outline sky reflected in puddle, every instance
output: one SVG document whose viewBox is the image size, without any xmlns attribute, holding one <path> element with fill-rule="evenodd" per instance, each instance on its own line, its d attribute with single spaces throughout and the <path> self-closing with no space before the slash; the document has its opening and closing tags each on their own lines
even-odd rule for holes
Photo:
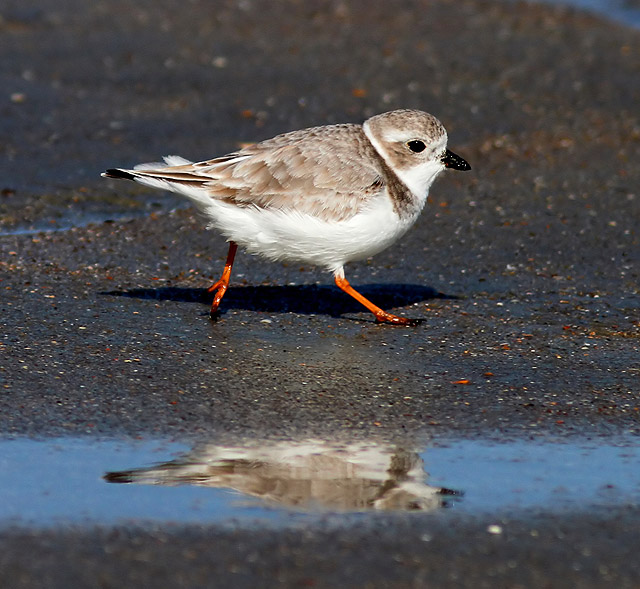
<svg viewBox="0 0 640 589">
<path fill-rule="evenodd" d="M 0 441 L 0 525 L 114 524 L 147 522 L 252 524 L 260 522 L 280 525 L 319 514 L 388 511 L 445 512 L 447 507 L 470 514 L 532 509 L 583 509 L 595 505 L 640 504 L 640 449 L 634 437 L 612 441 L 512 442 L 498 444 L 474 440 L 445 442 L 440 440 L 424 448 L 366 443 L 337 445 L 315 440 L 299 442 L 264 442 L 241 446 L 201 444 L 192 448 L 175 442 L 93 441 L 86 439 L 60 439 L 45 441 L 20 439 Z"/>
<path fill-rule="evenodd" d="M 620 23 L 640 29 L 640 9 L 637 4 L 632 0 L 541 0 L 546 3 L 560 5 L 565 5 L 599 14 Z"/>
</svg>

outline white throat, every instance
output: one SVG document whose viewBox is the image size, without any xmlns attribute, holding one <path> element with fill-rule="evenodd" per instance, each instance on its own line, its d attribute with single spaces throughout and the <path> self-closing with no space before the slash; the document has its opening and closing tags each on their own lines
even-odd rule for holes
<svg viewBox="0 0 640 589">
<path fill-rule="evenodd" d="M 363 126 L 365 134 L 377 152 L 384 160 L 391 169 L 412 193 L 414 197 L 423 203 L 427 196 L 430 187 L 439 173 L 444 170 L 444 165 L 440 159 L 433 159 L 417 163 L 412 167 L 401 169 L 395 164 L 386 151 L 383 145 L 372 133 L 367 120 Z M 442 152 L 446 147 L 446 135 L 443 142 Z"/>
</svg>

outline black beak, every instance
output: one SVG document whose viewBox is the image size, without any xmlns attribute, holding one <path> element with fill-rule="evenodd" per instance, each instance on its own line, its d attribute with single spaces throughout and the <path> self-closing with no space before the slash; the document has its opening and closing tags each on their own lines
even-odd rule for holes
<svg viewBox="0 0 640 589">
<path fill-rule="evenodd" d="M 450 168 L 461 171 L 467 171 L 471 169 L 470 165 L 462 158 L 454 153 L 448 150 L 446 150 L 442 160 L 446 168 Z"/>
</svg>

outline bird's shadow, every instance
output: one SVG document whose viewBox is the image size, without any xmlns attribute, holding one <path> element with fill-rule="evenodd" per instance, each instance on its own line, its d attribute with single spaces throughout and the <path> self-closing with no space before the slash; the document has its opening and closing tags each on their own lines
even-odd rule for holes
<svg viewBox="0 0 640 589">
<path fill-rule="evenodd" d="M 302 314 L 325 314 L 336 318 L 345 313 L 361 312 L 365 310 L 363 306 L 350 296 L 331 285 L 243 286 L 232 286 L 225 295 L 220 308 L 221 314 L 230 309 L 241 309 L 259 312 L 292 312 Z M 370 284 L 356 287 L 358 291 L 377 305 L 384 309 L 407 306 L 432 299 L 456 299 L 457 297 L 441 293 L 428 286 L 409 284 Z M 175 287 L 161 287 L 157 288 L 139 288 L 127 290 L 117 290 L 99 293 L 103 295 L 162 301 L 189 302 L 211 305 L 212 295 L 206 289 Z"/>
</svg>

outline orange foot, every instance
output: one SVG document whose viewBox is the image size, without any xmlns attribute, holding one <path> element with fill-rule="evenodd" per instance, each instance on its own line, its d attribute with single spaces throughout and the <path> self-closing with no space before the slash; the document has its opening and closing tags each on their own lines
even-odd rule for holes
<svg viewBox="0 0 640 589">
<path fill-rule="evenodd" d="M 416 326 L 424 322 L 426 319 L 413 319 L 394 315 L 387 312 L 383 312 L 382 314 L 375 314 L 376 323 L 383 323 L 395 325 L 410 326 Z"/>
<path fill-rule="evenodd" d="M 224 295 L 228 289 L 231 273 L 236 251 L 237 251 L 237 245 L 233 240 L 230 244 L 227 259 L 224 270 L 220 279 L 208 288 L 208 293 L 215 293 L 211 306 L 209 315 L 211 319 L 215 319 L 217 315 L 219 306 Z"/>
<path fill-rule="evenodd" d="M 411 319 L 397 316 L 383 310 L 370 301 L 351 286 L 344 276 L 342 268 L 334 274 L 334 279 L 337 286 L 345 292 L 354 298 L 374 314 L 377 323 L 381 323 L 393 325 L 414 326 L 419 324 L 424 320 L 418 319 Z"/>
</svg>

